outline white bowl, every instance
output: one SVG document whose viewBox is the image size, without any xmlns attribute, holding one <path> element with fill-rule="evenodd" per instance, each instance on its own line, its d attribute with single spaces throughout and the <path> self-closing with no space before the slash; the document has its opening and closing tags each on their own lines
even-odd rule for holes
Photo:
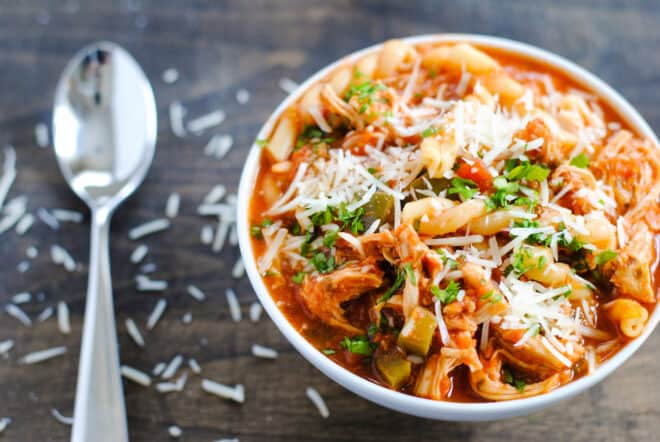
<svg viewBox="0 0 660 442">
<path fill-rule="evenodd" d="M 628 344 L 603 364 L 593 373 L 540 396 L 510 401 L 482 403 L 460 403 L 430 400 L 401 393 L 380 386 L 356 375 L 327 358 L 301 335 L 290 323 L 274 302 L 258 271 L 250 240 L 248 210 L 259 166 L 261 147 L 253 145 L 244 166 L 239 186 L 237 224 L 240 248 L 249 279 L 266 311 L 279 329 L 296 349 L 311 363 L 329 377 L 347 389 L 379 405 L 405 413 L 432 419 L 459 421 L 480 421 L 500 419 L 532 413 L 577 395 L 601 381 L 632 356 L 652 332 L 660 320 L 660 308 L 656 308 L 649 320 L 642 335 Z M 612 109 L 634 129 L 657 142 L 657 138 L 647 123 L 625 99 L 600 79 L 568 60 L 539 48 L 510 40 L 487 36 L 464 34 L 444 34 L 409 37 L 402 40 L 412 44 L 462 41 L 476 44 L 482 47 L 500 49 L 540 61 L 565 73 L 587 89 L 593 91 L 611 105 Z M 312 76 L 278 106 L 258 133 L 257 139 L 267 138 L 281 113 L 298 99 L 307 88 L 322 79 L 346 59 L 356 59 L 364 55 L 378 50 L 383 44 L 378 44 L 351 54 L 327 66 Z"/>
</svg>

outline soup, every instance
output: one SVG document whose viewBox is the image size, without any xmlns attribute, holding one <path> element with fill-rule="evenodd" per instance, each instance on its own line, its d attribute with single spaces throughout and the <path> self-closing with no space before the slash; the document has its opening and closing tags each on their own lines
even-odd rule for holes
<svg viewBox="0 0 660 442">
<path fill-rule="evenodd" d="M 524 58 L 460 43 L 410 45 L 393 39 L 374 52 L 344 64 L 305 91 L 299 100 L 282 114 L 268 139 L 256 141 L 264 148 L 250 206 L 251 235 L 258 268 L 273 298 L 291 323 L 318 350 L 348 370 L 385 387 L 421 397 L 451 401 L 499 401 L 541 395 L 592 371 L 641 333 L 657 301 L 656 249 L 660 230 L 660 152 L 654 143 L 632 132 L 602 100 L 554 69 Z"/>
</svg>

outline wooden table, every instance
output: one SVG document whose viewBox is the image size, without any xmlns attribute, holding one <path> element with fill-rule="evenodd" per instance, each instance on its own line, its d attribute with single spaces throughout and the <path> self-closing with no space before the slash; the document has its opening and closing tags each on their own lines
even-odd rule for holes
<svg viewBox="0 0 660 442">
<path fill-rule="evenodd" d="M 257 128 L 284 95 L 276 83 L 284 76 L 298 81 L 345 53 L 394 36 L 440 32 L 474 32 L 514 38 L 544 47 L 574 60 L 602 77 L 631 101 L 656 129 L 660 129 L 660 57 L 658 53 L 660 11 L 657 2 L 638 0 L 624 2 L 588 0 L 577 6 L 573 1 L 534 2 L 507 0 L 451 2 L 347 1 L 193 1 L 189 6 L 178 0 L 50 1 L 27 0 L 0 4 L 0 146 L 10 142 L 17 150 L 19 175 L 9 197 L 27 194 L 31 213 L 42 207 L 85 210 L 61 179 L 51 150 L 36 147 L 34 124 L 49 121 L 53 89 L 58 75 L 71 53 L 94 39 L 111 39 L 125 46 L 137 57 L 155 86 L 159 111 L 158 152 L 146 182 L 115 216 L 111 240 L 116 307 L 122 363 L 147 371 L 178 354 L 197 358 L 205 376 L 223 383 L 244 383 L 247 399 L 242 406 L 202 393 L 199 376 L 192 375 L 182 393 L 162 394 L 129 382 L 125 387 L 131 437 L 135 441 L 168 440 L 167 427 L 176 424 L 183 429 L 182 441 L 207 441 L 236 436 L 242 441 L 297 441 L 542 440 L 547 441 L 658 440 L 660 432 L 660 390 L 656 380 L 660 364 L 660 335 L 656 332 L 636 356 L 608 380 L 571 401 L 532 416 L 491 423 L 439 423 L 402 415 L 369 403 L 333 383 L 300 357 L 266 317 L 255 325 L 244 319 L 239 325 L 230 321 L 223 290 L 234 286 L 245 312 L 255 297 L 246 280 L 236 281 L 228 274 L 239 254 L 234 247 L 216 255 L 200 243 L 200 227 L 213 221 L 196 215 L 196 206 L 212 185 L 223 183 L 234 192 L 243 160 Z M 0 339 L 14 339 L 16 343 L 8 359 L 0 359 L 0 415 L 14 419 L 0 441 L 65 441 L 71 429 L 55 421 L 49 413 L 52 407 L 69 416 L 72 411 L 86 279 L 86 266 L 71 274 L 50 261 L 49 247 L 60 243 L 81 263 L 88 261 L 87 218 L 83 224 L 63 223 L 57 232 L 38 221 L 24 237 L 11 231 L 0 236 L 0 302 L 6 303 L 15 292 L 45 293 L 45 298 L 22 306 L 33 319 L 46 307 L 65 300 L 71 309 L 72 333 L 62 336 L 53 318 L 28 328 L 2 312 L 0 316 Z M 128 338 L 123 321 L 131 316 L 141 328 L 160 295 L 137 293 L 133 279 L 138 269 L 127 259 L 136 245 L 126 237 L 129 228 L 162 215 L 167 197 L 174 189 L 182 195 L 181 212 L 168 231 L 143 240 L 151 248 L 146 261 L 158 265 L 154 278 L 166 278 L 170 287 L 163 296 L 170 304 L 158 326 L 146 334 L 147 347 L 140 349 Z M 191 118 L 221 107 L 228 117 L 222 125 L 200 136 L 175 137 L 170 130 L 166 110 L 173 99 L 182 100 Z M 204 146 L 213 133 L 232 133 L 235 145 L 224 160 L 213 160 L 203 154 Z M 59 345 L 67 346 L 68 355 L 34 366 L 19 366 L 18 357 L 29 352 Z M 305 395 L 306 386 L 314 386 L 323 394 L 332 413 L 323 421 Z M 252 342 L 274 347 L 281 353 L 277 361 L 256 360 L 249 351 Z M 40 250 L 23 275 L 15 269 L 31 244 Z M 180 79 L 172 86 L 161 81 L 161 73 L 170 66 L 179 69 Z M 195 284 L 209 295 L 202 304 L 185 293 L 187 284 Z M 249 104 L 239 105 L 234 96 L 240 87 L 251 92 Z M 181 318 L 190 311 L 194 320 L 186 326 Z"/>
</svg>

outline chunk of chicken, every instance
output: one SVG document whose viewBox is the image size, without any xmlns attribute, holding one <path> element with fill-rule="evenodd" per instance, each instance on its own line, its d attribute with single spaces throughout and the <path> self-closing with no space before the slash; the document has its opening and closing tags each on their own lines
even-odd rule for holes
<svg viewBox="0 0 660 442">
<path fill-rule="evenodd" d="M 625 247 L 619 251 L 615 259 L 605 264 L 603 271 L 618 290 L 626 296 L 647 303 L 654 303 L 656 298 L 652 282 L 651 267 L 654 258 L 653 253 L 654 236 L 646 224 L 641 223 L 635 226 Z"/>
<path fill-rule="evenodd" d="M 602 209 L 602 207 L 595 208 L 583 189 L 590 190 L 595 190 L 597 185 L 595 178 L 589 169 L 580 168 L 567 164 L 563 164 L 554 171 L 550 182 L 552 183 L 556 193 L 568 188 L 570 189 L 564 198 L 568 200 L 569 206 L 575 214 L 586 214 L 596 209 Z"/>
<path fill-rule="evenodd" d="M 402 224 L 397 228 L 395 232 L 397 252 L 402 261 L 409 262 L 415 266 L 420 265 L 422 259 L 430 250 L 427 245 L 424 244 L 415 230 L 410 224 Z"/>
<path fill-rule="evenodd" d="M 421 279 L 423 265 L 422 261 L 430 251 L 428 247 L 422 242 L 417 233 L 411 225 L 407 224 L 402 224 L 395 232 L 395 236 L 397 240 L 396 246 L 396 250 L 400 260 L 404 264 L 409 265 L 414 277 L 406 277 L 403 292 L 403 309 L 404 317 L 408 318 L 415 306 L 419 305 L 419 299 L 420 295 L 419 286 Z"/>
<path fill-rule="evenodd" d="M 478 302 L 478 309 L 475 313 L 474 321 L 478 324 L 482 323 L 497 315 L 503 314 L 509 307 L 507 302 L 496 283 L 490 279 L 482 267 L 473 263 L 466 262 L 461 264 L 461 270 L 463 274 L 463 279 L 467 287 L 475 291 Z"/>
<path fill-rule="evenodd" d="M 365 256 L 375 256 L 379 259 L 384 256 L 386 257 L 391 255 L 391 251 L 395 248 L 396 241 L 394 236 L 390 230 L 383 230 L 385 231 L 366 235 L 362 235 L 358 237 L 363 249 Z"/>
<path fill-rule="evenodd" d="M 378 267 L 376 259 L 372 257 L 358 263 L 346 266 L 340 269 L 327 274 L 313 275 L 307 275 L 303 283 L 301 294 L 306 307 L 321 320 L 330 325 L 342 328 L 353 333 L 363 332 L 349 323 L 344 317 L 344 311 L 340 304 L 357 298 L 364 293 L 377 288 L 381 286 L 383 281 L 383 271 Z"/>
<path fill-rule="evenodd" d="M 657 207 L 660 194 L 660 149 L 649 140 L 636 138 L 629 131 L 621 130 L 612 136 L 598 154 L 592 164 L 598 170 L 602 173 L 604 182 L 612 187 L 619 208 L 626 209 L 633 209 L 644 201 L 652 203 L 647 207 L 651 208 L 653 203 Z"/>
<path fill-rule="evenodd" d="M 499 344 L 504 350 L 502 354 L 508 363 L 520 370 L 531 375 L 536 375 L 540 374 L 546 376 L 563 370 L 569 368 L 551 352 L 546 347 L 541 341 L 541 336 L 532 336 L 519 346 L 515 346 L 521 334 L 517 333 L 511 334 L 511 330 L 504 330 L 493 323 L 491 326 Z M 559 352 L 570 361 L 573 366 L 584 354 L 585 350 L 579 343 L 573 343 L 561 342 L 568 351 Z"/>
<path fill-rule="evenodd" d="M 573 148 L 576 141 L 574 137 L 561 129 L 556 121 L 549 115 L 542 113 L 537 117 L 530 120 L 525 128 L 516 134 L 516 137 L 527 141 L 531 141 L 539 138 L 543 138 L 544 142 L 539 151 L 529 151 L 533 155 L 538 155 L 543 162 L 554 165 L 560 164 L 566 159 Z"/>
<path fill-rule="evenodd" d="M 446 398 L 451 388 L 451 382 L 450 375 L 453 369 L 464 364 L 468 366 L 471 372 L 482 371 L 482 366 L 475 348 L 460 349 L 443 347 L 439 354 L 435 354 L 429 357 L 424 366 L 417 380 L 414 390 L 416 396 L 424 397 L 436 400 L 440 400 Z"/>
<path fill-rule="evenodd" d="M 330 86 L 326 84 L 321 91 L 320 95 L 323 102 L 331 111 L 345 118 L 350 122 L 351 126 L 359 130 L 364 127 L 364 122 L 362 118 L 355 109 L 339 97 L 336 93 Z"/>
<path fill-rule="evenodd" d="M 560 379 L 560 375 L 556 373 L 540 382 L 524 385 L 520 389 L 506 383 L 502 382 L 502 352 L 497 350 L 491 359 L 482 359 L 481 362 L 484 368 L 481 370 L 470 371 L 469 378 L 470 385 L 475 393 L 486 399 L 498 401 L 520 399 L 546 393 L 556 388 L 561 384 Z"/>
</svg>

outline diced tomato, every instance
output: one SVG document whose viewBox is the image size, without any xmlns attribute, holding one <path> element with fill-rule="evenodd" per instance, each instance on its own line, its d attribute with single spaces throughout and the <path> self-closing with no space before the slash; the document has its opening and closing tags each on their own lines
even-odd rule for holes
<svg viewBox="0 0 660 442">
<path fill-rule="evenodd" d="M 493 179 L 485 164 L 480 159 L 472 160 L 472 164 L 468 164 L 467 162 L 462 162 L 456 171 L 456 175 L 462 178 L 474 181 L 482 192 L 489 190 L 492 186 Z"/>
</svg>

